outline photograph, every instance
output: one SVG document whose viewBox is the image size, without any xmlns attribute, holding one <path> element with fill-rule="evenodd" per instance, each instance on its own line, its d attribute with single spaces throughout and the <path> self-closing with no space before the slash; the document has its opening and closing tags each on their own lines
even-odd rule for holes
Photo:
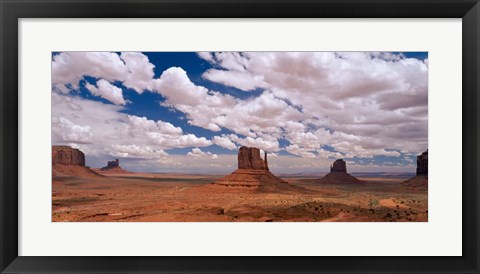
<svg viewBox="0 0 480 274">
<path fill-rule="evenodd" d="M 371 51 L 345 52 L 278 51 L 214 52 L 148 52 L 65 51 L 51 53 L 51 159 L 52 163 L 51 222 L 428 222 L 428 88 L 429 60 L 428 51 L 409 52 Z"/>
</svg>

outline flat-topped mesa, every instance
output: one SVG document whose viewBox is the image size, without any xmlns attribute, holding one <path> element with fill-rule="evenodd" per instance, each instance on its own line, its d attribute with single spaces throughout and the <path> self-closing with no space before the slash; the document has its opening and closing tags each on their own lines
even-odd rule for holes
<svg viewBox="0 0 480 274">
<path fill-rule="evenodd" d="M 85 154 L 78 149 L 73 148 L 69 146 L 52 146 L 52 178 L 63 177 L 99 177 L 100 175 L 95 172 L 88 167 L 85 166 Z"/>
<path fill-rule="evenodd" d="M 59 164 L 64 165 L 72 165 L 85 166 L 85 157 L 84 153 L 77 149 L 75 149 L 69 146 L 52 146 L 52 164 L 55 165 Z"/>
<path fill-rule="evenodd" d="M 265 160 L 261 159 L 260 155 L 260 151 L 258 148 L 252 147 L 247 147 L 243 146 L 239 148 L 238 157 L 238 169 L 244 169 L 265 170 L 269 170 L 268 165 L 267 158 L 267 154 L 265 151 Z"/>
<path fill-rule="evenodd" d="M 417 156 L 417 164 L 416 175 L 427 175 L 428 177 L 428 149 L 420 155 Z"/>
<path fill-rule="evenodd" d="M 338 159 L 331 165 L 330 172 L 347 172 L 346 166 L 346 162 L 342 159 Z"/>
</svg>

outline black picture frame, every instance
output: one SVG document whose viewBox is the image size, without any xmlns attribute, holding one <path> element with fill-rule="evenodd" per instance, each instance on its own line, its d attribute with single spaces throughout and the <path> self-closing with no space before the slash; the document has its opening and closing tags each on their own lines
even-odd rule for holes
<svg viewBox="0 0 480 274">
<path fill-rule="evenodd" d="M 303 0 L 246 0 L 242 1 L 226 0 L 148 0 L 138 1 L 132 0 L 100 1 L 84 0 L 0 0 L 1 32 L 0 55 L 0 177 L 1 194 L 0 211 L 0 273 L 103 273 L 107 272 L 124 273 L 286 273 L 479 273 L 479 239 L 478 235 L 479 205 L 479 126 L 480 31 L 480 5 L 477 0 Z M 462 159 L 463 163 L 462 216 L 462 256 L 456 257 L 28 257 L 18 256 L 18 59 L 18 19 L 23 18 L 163 18 L 382 18 L 462 18 L 463 81 L 462 85 L 463 129 Z"/>
</svg>

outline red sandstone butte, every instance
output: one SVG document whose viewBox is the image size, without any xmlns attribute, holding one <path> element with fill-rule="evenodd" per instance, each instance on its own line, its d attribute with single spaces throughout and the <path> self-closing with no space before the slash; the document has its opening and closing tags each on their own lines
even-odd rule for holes
<svg viewBox="0 0 480 274">
<path fill-rule="evenodd" d="M 291 185 L 282 179 L 277 177 L 269 171 L 268 162 L 266 152 L 263 160 L 260 156 L 260 149 L 253 147 L 247 147 L 243 146 L 239 149 L 238 156 L 238 169 L 229 175 L 214 182 L 213 184 L 217 186 L 243 188 L 249 188 L 262 191 L 275 191 L 279 190 L 296 191 L 307 191 L 303 188 Z"/>
<path fill-rule="evenodd" d="M 77 149 L 67 146 L 52 146 L 52 177 L 99 177 L 100 175 L 95 172 L 88 167 L 85 166 L 85 156 L 83 152 Z"/>
<path fill-rule="evenodd" d="M 84 153 L 77 149 L 67 146 L 52 146 L 52 163 L 53 165 L 57 164 L 72 165 L 85 166 L 85 157 Z"/>
<path fill-rule="evenodd" d="M 265 151 L 265 160 L 261 159 L 260 154 L 260 150 L 257 148 L 253 147 L 249 148 L 249 147 L 242 146 L 239 150 L 238 155 L 238 169 L 244 169 L 265 170 L 269 170 L 267 160 L 267 154 Z"/>
</svg>

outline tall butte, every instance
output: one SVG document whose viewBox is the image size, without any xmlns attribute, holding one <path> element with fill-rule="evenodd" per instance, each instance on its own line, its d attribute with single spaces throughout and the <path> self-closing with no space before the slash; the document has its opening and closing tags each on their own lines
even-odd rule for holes
<svg viewBox="0 0 480 274">
<path fill-rule="evenodd" d="M 421 154 L 417 156 L 417 161 L 416 176 L 406 181 L 402 182 L 403 185 L 411 187 L 426 188 L 428 188 L 428 148 L 426 151 Z"/>
<path fill-rule="evenodd" d="M 366 182 L 362 181 L 347 173 L 346 162 L 342 159 L 338 159 L 331 165 L 330 169 L 330 173 L 326 174 L 323 178 L 320 179 L 320 183 L 335 184 L 362 184 Z"/>
<path fill-rule="evenodd" d="M 307 191 L 300 187 L 294 186 L 279 178 L 274 175 L 269 171 L 267 153 L 264 154 L 264 160 L 260 156 L 260 149 L 253 147 L 249 147 L 241 146 L 238 152 L 238 169 L 229 175 L 214 182 L 213 184 L 217 186 L 239 188 L 245 188 L 263 191 Z"/>
</svg>

